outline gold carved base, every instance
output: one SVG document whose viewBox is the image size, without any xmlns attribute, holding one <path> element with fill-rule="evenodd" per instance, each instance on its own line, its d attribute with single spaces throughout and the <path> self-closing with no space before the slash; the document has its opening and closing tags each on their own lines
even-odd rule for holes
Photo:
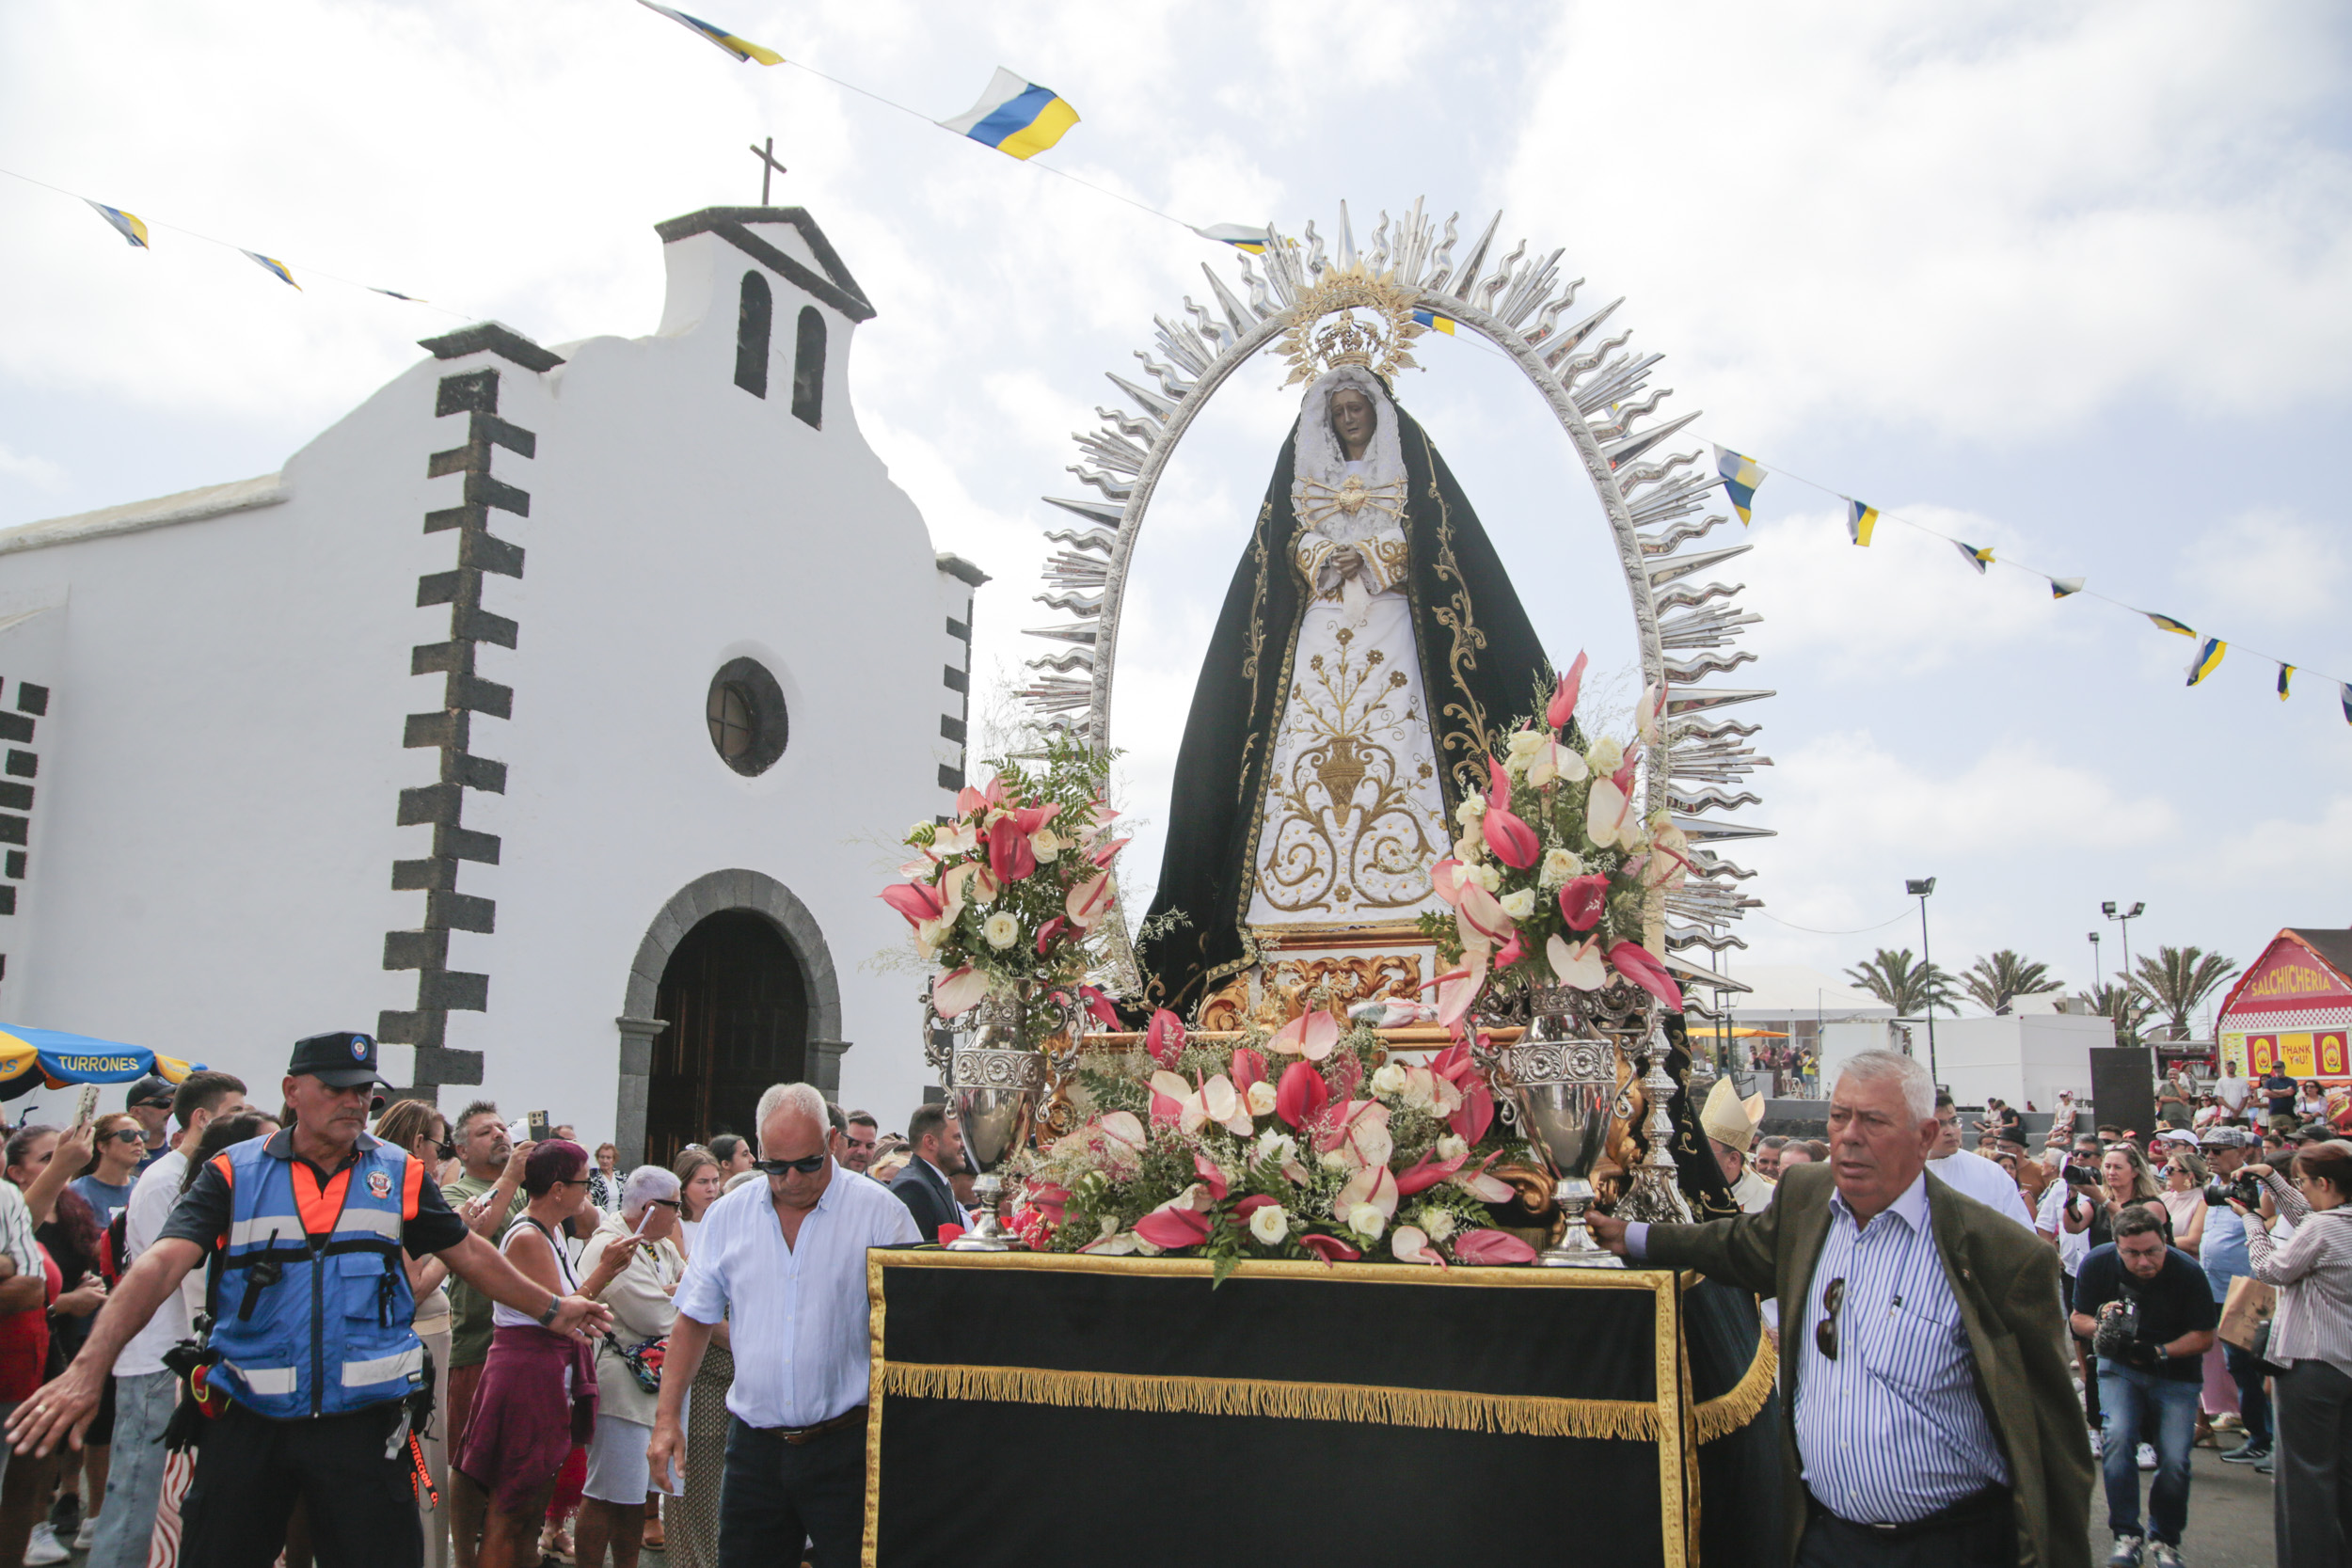
<svg viewBox="0 0 2352 1568">
<path fill-rule="evenodd" d="M 1358 928 L 1261 928 L 1253 934 L 1263 957 L 1259 964 L 1239 974 L 1203 1003 L 1195 1025 L 1204 1031 L 1239 1030 L 1250 1024 L 1276 1029 L 1315 1006 L 1344 1018 L 1352 1006 L 1374 1000 L 1406 1002 L 1430 1000 L 1424 988 L 1437 974 L 1435 946 L 1412 925 L 1391 925 Z"/>
</svg>

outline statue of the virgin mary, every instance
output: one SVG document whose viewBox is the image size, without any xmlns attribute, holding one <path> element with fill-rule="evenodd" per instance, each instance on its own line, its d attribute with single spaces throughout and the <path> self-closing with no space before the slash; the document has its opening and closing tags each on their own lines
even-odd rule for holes
<svg viewBox="0 0 2352 1568">
<path fill-rule="evenodd" d="M 1201 670 L 1176 766 L 1159 888 L 1136 948 L 1150 1004 L 1191 1015 L 1226 978 L 1258 961 L 1260 937 L 1403 925 L 1437 904 L 1426 870 L 1453 844 L 1456 807 L 1486 784 L 1486 756 L 1549 686 L 1545 654 L 1483 528 L 1428 436 L 1360 356 L 1346 356 L 1311 385 L 1231 585 Z"/>
</svg>

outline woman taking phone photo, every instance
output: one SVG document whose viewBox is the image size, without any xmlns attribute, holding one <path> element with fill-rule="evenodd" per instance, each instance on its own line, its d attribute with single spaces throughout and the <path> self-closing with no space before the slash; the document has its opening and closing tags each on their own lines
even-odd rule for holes
<svg viewBox="0 0 2352 1568">
<path fill-rule="evenodd" d="M 2285 1370 L 2273 1379 L 2276 1557 L 2279 1568 L 2338 1568 L 2352 1558 L 2352 1520 L 2344 1499 L 2352 1498 L 2352 1143 L 2335 1140 L 2306 1147 L 2294 1160 L 2292 1183 L 2266 1163 L 2245 1167 L 2262 1180 L 2280 1216 L 2296 1227 L 2284 1245 L 2275 1245 L 2260 1216 L 2232 1201 L 2244 1228 L 2252 1276 L 2278 1287 L 2278 1302 L 2263 1358 Z"/>
<path fill-rule="evenodd" d="M 671 1491 L 675 1478 L 650 1476 L 647 1457 L 657 1402 L 659 1353 L 675 1320 L 675 1296 L 686 1261 L 674 1242 L 679 1212 L 679 1184 L 673 1170 L 645 1164 L 617 1183 L 621 1212 L 606 1215 L 581 1255 L 580 1266 L 594 1275 L 609 1248 L 626 1238 L 636 1237 L 642 1245 L 596 1298 L 612 1310 L 614 1323 L 596 1349 L 598 1404 L 595 1437 L 589 1448 L 583 1499 L 576 1534 L 579 1561 L 601 1564 L 609 1544 L 613 1568 L 638 1568 L 649 1495 Z"/>
</svg>

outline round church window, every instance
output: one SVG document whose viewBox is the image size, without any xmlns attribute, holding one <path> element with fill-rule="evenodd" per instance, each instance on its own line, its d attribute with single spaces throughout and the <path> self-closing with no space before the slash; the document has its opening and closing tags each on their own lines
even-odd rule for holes
<svg viewBox="0 0 2352 1568">
<path fill-rule="evenodd" d="M 762 773 L 781 756 L 788 740 L 788 719 L 783 694 L 772 674 L 755 659 L 732 659 L 716 673 L 707 690 L 706 715 L 712 746 L 728 767 L 747 777 Z"/>
</svg>

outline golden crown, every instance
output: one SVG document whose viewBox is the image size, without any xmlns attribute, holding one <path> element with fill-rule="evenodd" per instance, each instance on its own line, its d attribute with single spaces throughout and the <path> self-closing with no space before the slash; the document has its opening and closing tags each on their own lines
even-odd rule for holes
<svg viewBox="0 0 2352 1568">
<path fill-rule="evenodd" d="M 1345 270 L 1327 269 L 1290 310 L 1291 325 L 1279 346 L 1292 369 L 1283 386 L 1314 379 L 1343 365 L 1363 365 L 1385 381 L 1404 368 L 1419 368 L 1407 348 L 1423 328 L 1413 320 L 1414 293 L 1394 283 L 1392 274 L 1374 275 L 1360 262 Z M 1331 315 L 1340 319 L 1327 325 L 1318 325 Z"/>
</svg>

